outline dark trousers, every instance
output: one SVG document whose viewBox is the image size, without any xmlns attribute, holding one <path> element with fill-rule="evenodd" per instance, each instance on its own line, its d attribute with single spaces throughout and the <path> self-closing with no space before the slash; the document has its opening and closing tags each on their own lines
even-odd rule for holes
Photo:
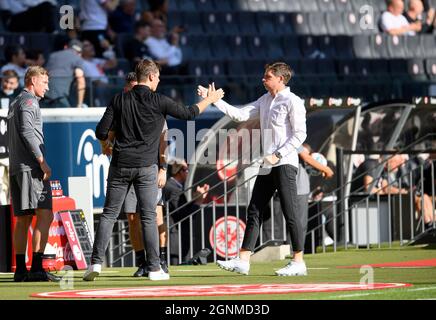
<svg viewBox="0 0 436 320">
<path fill-rule="evenodd" d="M 137 196 L 142 227 L 142 232 L 147 261 L 151 271 L 156 271 L 160 269 L 158 231 L 156 221 L 156 200 L 158 191 L 157 182 L 157 165 L 138 168 L 119 168 L 111 165 L 109 171 L 106 197 L 104 209 L 96 233 L 91 260 L 91 264 L 102 264 L 112 233 L 114 225 L 120 213 L 129 188 L 133 184 Z"/>
<path fill-rule="evenodd" d="M 304 251 L 304 227 L 301 215 L 306 214 L 298 209 L 296 180 L 297 168 L 290 165 L 283 165 L 272 168 L 269 174 L 261 175 L 257 176 L 249 206 L 247 210 L 247 221 L 242 248 L 247 250 L 254 251 L 262 221 L 260 217 L 260 213 L 268 204 L 275 191 L 277 190 L 287 227 L 290 233 L 292 247 L 294 251 Z"/>
</svg>

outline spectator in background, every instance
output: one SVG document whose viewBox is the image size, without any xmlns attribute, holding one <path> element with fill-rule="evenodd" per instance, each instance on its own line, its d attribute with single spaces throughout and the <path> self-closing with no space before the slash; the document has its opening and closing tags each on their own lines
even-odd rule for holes
<svg viewBox="0 0 436 320">
<path fill-rule="evenodd" d="M 133 68 L 135 67 L 136 63 L 144 59 L 151 59 L 151 55 L 147 45 L 146 46 L 145 42 L 150 35 L 150 27 L 147 23 L 143 22 L 137 22 L 134 27 L 135 32 L 132 38 L 126 42 L 123 49 L 125 57 L 131 62 Z"/>
<path fill-rule="evenodd" d="M 7 70 L 13 70 L 19 75 L 20 86 L 24 87 L 24 77 L 27 69 L 26 64 L 26 55 L 22 47 L 18 45 L 12 45 L 5 48 L 5 58 L 8 63 L 1 68 L 0 72 L 3 72 Z"/>
<path fill-rule="evenodd" d="M 82 53 L 83 63 L 83 69 L 85 77 L 90 80 L 91 86 L 91 90 L 93 90 L 93 99 L 92 103 L 97 106 L 106 106 L 110 100 L 112 95 L 110 91 L 109 80 L 106 74 L 105 75 L 105 70 L 115 68 L 117 65 L 117 60 L 115 56 L 109 57 L 110 59 L 95 58 L 95 49 L 93 45 L 90 41 L 86 40 L 83 43 L 83 49 Z"/>
<path fill-rule="evenodd" d="M 86 85 L 83 71 L 84 67 L 83 65 L 84 61 L 81 56 L 82 50 L 82 43 L 77 40 L 71 40 L 68 46 L 63 50 L 53 52 L 49 57 L 47 67 L 52 80 L 50 86 L 50 90 L 47 92 L 46 97 L 43 102 L 45 107 L 51 107 L 55 108 L 72 106 L 69 100 L 71 84 L 76 80 L 77 94 L 77 102 L 76 107 L 83 107 L 84 98 Z"/>
<path fill-rule="evenodd" d="M 109 19 L 109 23 L 112 30 L 117 33 L 134 33 L 135 14 L 136 4 L 136 0 L 121 0 L 119 5 L 114 12 L 111 13 Z"/>
<path fill-rule="evenodd" d="M 424 17 L 424 3 L 420 0 L 410 0 L 408 10 L 404 14 L 404 15 L 409 23 L 420 23 L 422 26 L 420 33 L 432 33 L 434 27 L 433 22 L 434 24 L 434 10 L 430 9 L 428 14 Z"/>
<path fill-rule="evenodd" d="M 193 194 L 193 201 L 188 204 L 184 191 L 184 185 L 187 178 L 189 170 L 188 165 L 185 160 L 176 158 L 169 161 L 171 165 L 171 176 L 168 180 L 163 190 L 164 199 L 169 202 L 169 212 L 171 213 L 178 208 L 183 207 L 169 216 L 170 226 L 176 223 L 199 209 L 203 201 L 207 196 L 209 189 L 209 185 L 198 186 Z M 182 263 L 187 263 L 190 258 L 190 237 L 195 238 L 195 231 L 193 235 L 190 234 L 190 225 L 189 220 L 185 220 L 181 225 L 181 244 L 178 240 L 178 236 L 180 224 L 174 227 L 169 230 L 170 248 L 170 262 L 172 265 L 179 264 L 179 244 L 181 247 L 181 251 L 182 255 L 180 259 Z M 193 216 L 193 230 L 200 230 L 201 226 L 198 221 L 199 215 Z M 193 240 L 194 245 L 192 255 L 203 248 L 198 247 L 199 241 Z"/>
<path fill-rule="evenodd" d="M 167 31 L 165 23 L 159 19 L 153 19 L 151 26 L 151 36 L 147 38 L 146 43 L 150 52 L 154 59 L 158 60 L 159 63 L 162 67 L 162 74 L 179 74 L 180 72 L 179 67 L 182 62 L 182 52 L 179 46 L 180 37 L 178 32 L 171 32 L 171 43 L 166 39 Z"/>
<path fill-rule="evenodd" d="M 119 3 L 119 0 L 81 0 L 80 7 L 80 15 L 82 36 L 82 40 L 89 40 L 94 46 L 96 50 L 96 57 L 102 57 L 104 49 L 101 43 L 108 37 L 113 40 L 115 35 L 108 25 L 108 13 L 113 12 Z"/>
<path fill-rule="evenodd" d="M 44 66 L 45 62 L 45 58 L 43 53 L 42 50 L 34 49 L 35 50 L 30 50 L 26 51 L 26 62 L 29 67 L 32 66 L 40 66 L 40 67 Z"/>
<path fill-rule="evenodd" d="M 404 10 L 404 4 L 403 0 L 386 0 L 387 7 L 387 11 L 382 14 L 380 22 L 380 27 L 382 31 L 391 35 L 414 35 L 421 30 L 422 26 L 420 22 L 409 23 L 406 18 L 403 14 Z"/>
<path fill-rule="evenodd" d="M 148 0 L 149 7 L 149 11 L 144 11 L 142 14 L 142 20 L 150 24 L 151 24 L 152 20 L 155 19 L 159 19 L 167 23 L 168 7 L 168 0 Z"/>
<path fill-rule="evenodd" d="M 19 89 L 19 81 L 18 74 L 13 70 L 7 70 L 2 73 L 0 97 L 1 105 L 1 109 L 8 109 L 10 104 L 17 96 L 19 92 L 18 87 Z"/>
<path fill-rule="evenodd" d="M 57 12 L 57 0 L 28 0 L 24 1 L 8 0 L 9 4 L 9 9 L 12 14 L 9 22 L 8 29 L 13 32 L 44 32 L 51 33 L 55 31 L 59 15 Z"/>
</svg>

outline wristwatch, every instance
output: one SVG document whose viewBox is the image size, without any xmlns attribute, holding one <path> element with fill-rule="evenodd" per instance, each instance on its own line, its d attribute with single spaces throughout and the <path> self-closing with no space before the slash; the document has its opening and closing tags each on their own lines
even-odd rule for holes
<svg viewBox="0 0 436 320">
<path fill-rule="evenodd" d="M 280 161 L 282 158 L 282 156 L 280 152 L 278 151 L 274 152 L 274 154 Z"/>
</svg>

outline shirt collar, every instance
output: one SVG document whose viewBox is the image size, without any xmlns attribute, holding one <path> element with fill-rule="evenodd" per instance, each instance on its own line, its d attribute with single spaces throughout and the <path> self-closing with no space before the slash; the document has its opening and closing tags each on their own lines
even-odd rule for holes
<svg viewBox="0 0 436 320">
<path fill-rule="evenodd" d="M 290 93 L 290 89 L 287 85 L 285 88 L 280 91 L 276 94 L 275 98 L 280 97 L 285 97 Z M 270 93 L 271 98 L 273 98 L 271 94 Z"/>
<path fill-rule="evenodd" d="M 38 97 L 33 93 L 28 90 L 30 89 L 24 88 L 23 91 L 27 92 L 29 94 L 33 97 L 38 101 L 42 98 Z"/>
</svg>

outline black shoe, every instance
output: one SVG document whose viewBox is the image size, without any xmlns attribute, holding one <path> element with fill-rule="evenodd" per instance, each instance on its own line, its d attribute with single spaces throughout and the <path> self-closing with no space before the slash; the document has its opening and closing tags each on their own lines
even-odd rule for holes
<svg viewBox="0 0 436 320">
<path fill-rule="evenodd" d="M 147 266 L 139 266 L 137 271 L 132 275 L 135 277 L 148 277 L 148 270 Z"/>
<path fill-rule="evenodd" d="M 24 281 L 29 282 L 60 282 L 62 278 L 48 272 L 44 271 L 38 271 L 34 272 L 29 272 L 28 275 L 27 279 Z"/>
<path fill-rule="evenodd" d="M 24 271 L 26 272 L 15 272 L 14 275 L 14 282 L 23 282 L 27 280 L 28 276 L 28 271 Z"/>
<path fill-rule="evenodd" d="M 165 273 L 169 273 L 168 267 L 166 259 L 161 259 L 160 261 L 160 265 L 162 269 Z"/>
</svg>

